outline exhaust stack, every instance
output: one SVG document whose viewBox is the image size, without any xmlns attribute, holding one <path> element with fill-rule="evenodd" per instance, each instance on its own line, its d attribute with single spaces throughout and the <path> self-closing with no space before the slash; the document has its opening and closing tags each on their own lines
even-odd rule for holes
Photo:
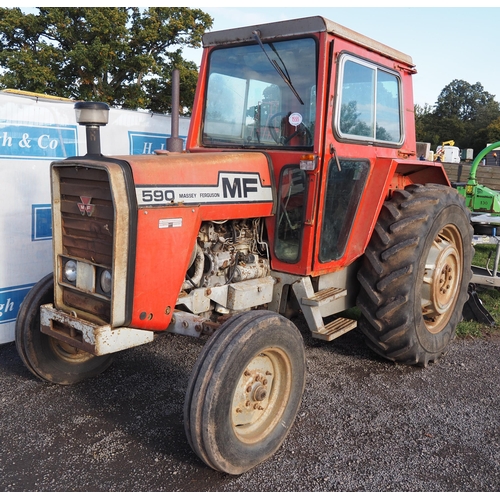
<svg viewBox="0 0 500 500">
<path fill-rule="evenodd" d="M 171 123 L 171 137 L 167 138 L 166 143 L 166 149 L 171 152 L 183 152 L 183 140 L 179 136 L 179 113 L 180 85 L 179 70 L 174 68 L 172 75 L 172 100 Z"/>
</svg>

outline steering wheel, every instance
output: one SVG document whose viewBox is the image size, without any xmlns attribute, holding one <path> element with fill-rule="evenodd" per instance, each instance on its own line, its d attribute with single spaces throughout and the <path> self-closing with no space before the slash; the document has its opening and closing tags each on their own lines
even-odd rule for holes
<svg viewBox="0 0 500 500">
<path fill-rule="evenodd" d="M 268 126 L 271 136 L 276 143 L 281 145 L 285 145 L 289 143 L 292 139 L 300 133 L 305 132 L 307 139 L 307 145 L 312 144 L 312 137 L 311 133 L 307 127 L 302 123 L 296 127 L 295 132 L 290 135 L 285 137 L 281 135 L 281 126 L 283 117 L 287 117 L 289 114 L 289 112 L 278 112 L 271 116 L 268 121 Z M 277 117 L 281 118 L 277 126 L 273 125 L 274 122 Z"/>
</svg>

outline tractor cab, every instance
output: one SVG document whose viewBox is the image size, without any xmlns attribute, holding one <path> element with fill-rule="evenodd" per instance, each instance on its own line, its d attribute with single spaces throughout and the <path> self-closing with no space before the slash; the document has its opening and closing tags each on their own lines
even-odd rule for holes
<svg viewBox="0 0 500 500">
<path fill-rule="evenodd" d="M 264 151 L 270 160 L 277 192 L 276 217 L 265 222 L 271 242 L 273 270 L 302 275 L 309 274 L 318 275 L 344 268 L 362 255 L 372 232 L 374 214 L 378 213 L 391 187 L 402 187 L 413 182 L 412 177 L 430 166 L 414 161 L 416 148 L 412 97 L 411 74 L 415 72 L 411 57 L 321 17 L 308 18 L 204 34 L 203 42 L 205 48 L 187 149 L 192 152 L 241 150 Z M 436 183 L 447 183 L 443 169 L 434 167 L 427 171 Z M 398 162 L 413 159 L 411 167 Z"/>
</svg>

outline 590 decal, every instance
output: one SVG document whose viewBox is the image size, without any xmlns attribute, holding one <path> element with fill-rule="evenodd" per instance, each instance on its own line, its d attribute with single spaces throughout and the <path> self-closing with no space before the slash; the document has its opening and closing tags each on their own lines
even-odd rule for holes
<svg viewBox="0 0 500 500">
<path fill-rule="evenodd" d="M 168 203 L 174 202 L 175 198 L 175 192 L 170 189 L 145 189 L 143 187 L 140 192 L 142 197 L 141 200 L 138 197 L 138 201 L 141 201 L 146 204 L 167 202 Z M 137 188 L 138 192 L 141 188 Z"/>
<path fill-rule="evenodd" d="M 178 203 L 191 204 L 215 204 L 234 202 L 252 203 L 273 202 L 271 186 L 263 186 L 258 173 L 240 173 L 220 172 L 217 185 L 161 186 L 135 186 L 138 206 L 167 205 Z"/>
</svg>

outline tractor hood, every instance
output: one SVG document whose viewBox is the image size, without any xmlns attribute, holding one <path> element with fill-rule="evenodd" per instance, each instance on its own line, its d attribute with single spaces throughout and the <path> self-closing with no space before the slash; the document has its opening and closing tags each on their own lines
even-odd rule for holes
<svg viewBox="0 0 500 500">
<path fill-rule="evenodd" d="M 134 182 L 138 208 L 147 207 L 162 207 L 183 205 L 206 206 L 237 205 L 242 209 L 242 205 L 253 205 L 252 216 L 268 216 L 274 214 L 274 181 L 270 159 L 266 154 L 258 152 L 216 152 L 218 153 L 170 154 L 118 157 L 130 165 Z M 255 211 L 259 204 L 261 208 Z"/>
</svg>

